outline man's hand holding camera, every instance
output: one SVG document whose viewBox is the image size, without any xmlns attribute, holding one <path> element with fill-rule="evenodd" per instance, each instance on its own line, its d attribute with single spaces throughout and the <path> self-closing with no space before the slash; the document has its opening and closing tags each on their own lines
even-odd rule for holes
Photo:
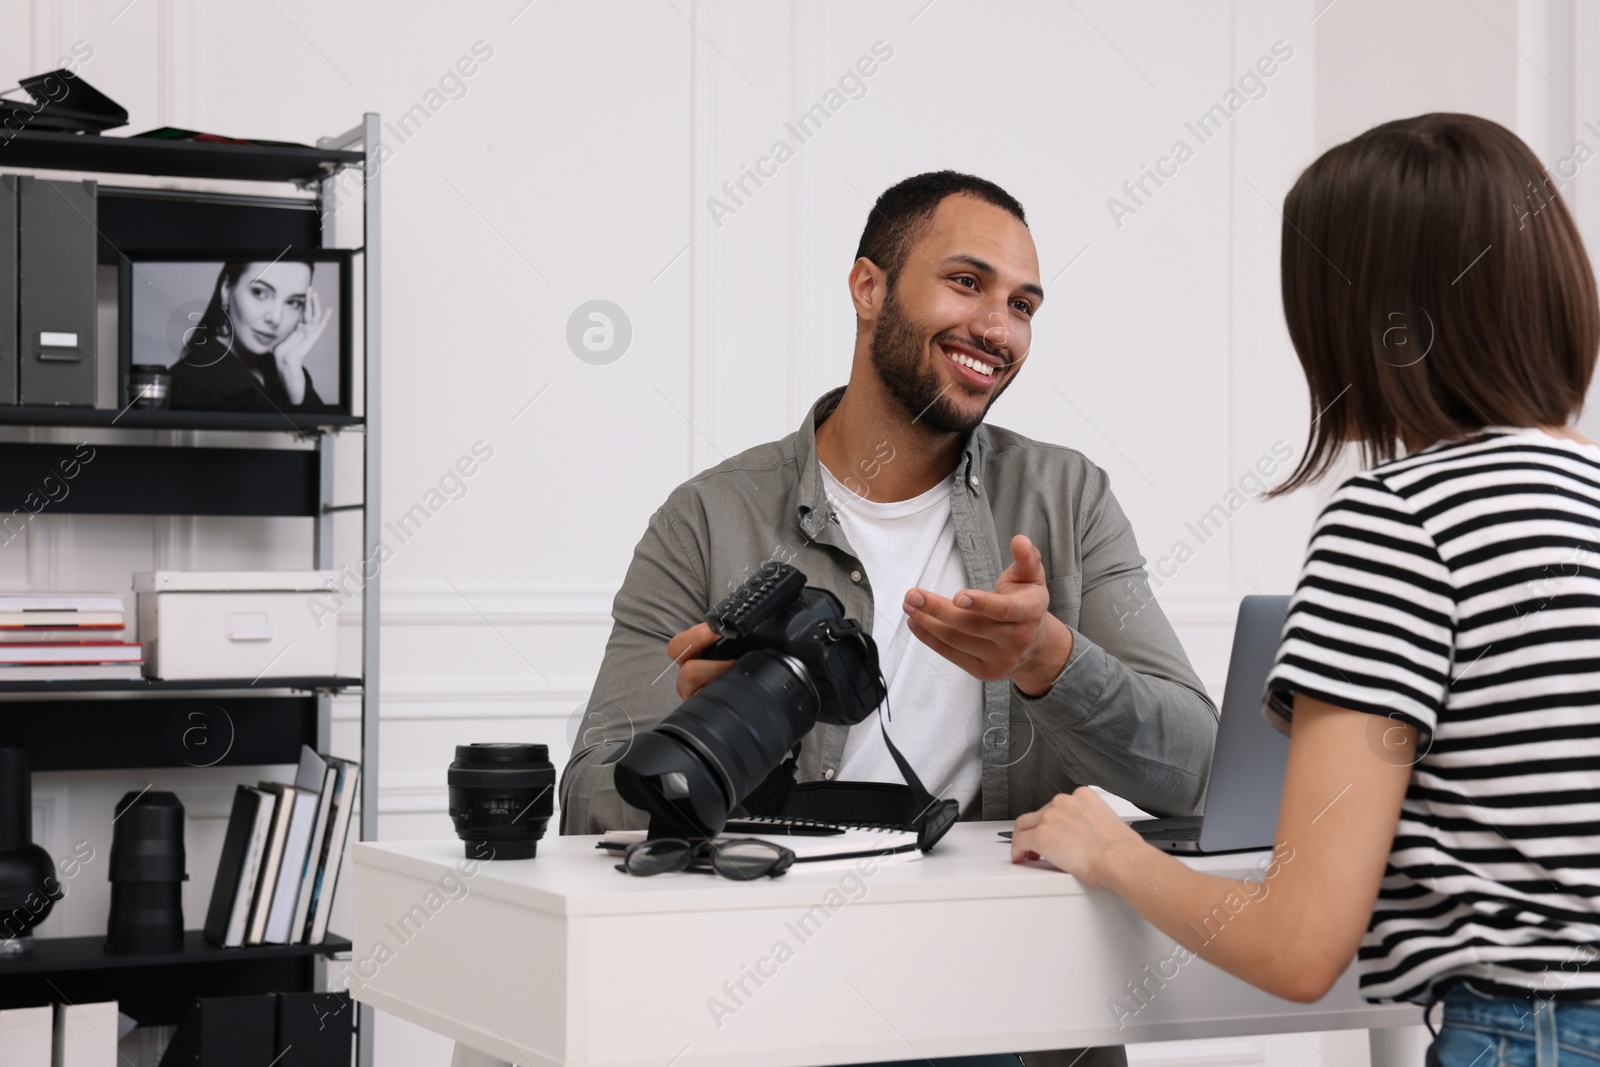
<svg viewBox="0 0 1600 1067">
<path fill-rule="evenodd" d="M 686 699 L 733 666 L 734 660 L 697 659 L 693 658 L 716 642 L 720 636 L 707 623 L 702 622 L 680 632 L 669 640 L 666 653 L 680 665 L 675 688 L 680 699 Z"/>
<path fill-rule="evenodd" d="M 1019 534 L 1010 541 L 1014 563 L 1002 573 L 993 592 L 962 590 L 951 599 L 918 588 L 907 592 L 903 605 L 911 632 L 927 646 L 979 680 L 990 681 L 1008 677 L 1025 696 L 1036 697 L 1048 692 L 1065 667 L 1073 647 L 1072 631 L 1048 612 L 1049 591 L 1040 553 L 1027 536 Z"/>
<path fill-rule="evenodd" d="M 993 592 L 962 590 L 952 599 L 920 589 L 908 590 L 903 605 L 911 632 L 930 648 L 975 677 L 987 681 L 1009 677 L 1023 694 L 1032 697 L 1046 693 L 1065 667 L 1074 645 L 1071 631 L 1047 611 L 1049 596 L 1040 552 L 1025 535 L 1018 535 L 1010 542 L 1014 563 L 1001 575 Z M 694 659 L 719 637 L 704 621 L 676 634 L 667 644 L 667 654 L 680 664 L 675 688 L 680 698 L 684 700 L 730 668 L 734 661 Z"/>
</svg>

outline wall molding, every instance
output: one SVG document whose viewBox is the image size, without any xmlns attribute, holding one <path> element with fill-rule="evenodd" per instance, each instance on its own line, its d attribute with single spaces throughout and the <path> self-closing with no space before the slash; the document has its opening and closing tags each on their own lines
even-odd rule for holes
<svg viewBox="0 0 1600 1067">
<path fill-rule="evenodd" d="M 587 700 L 593 685 L 593 678 L 569 678 L 547 688 L 523 675 L 424 676 L 394 676 L 383 679 L 378 701 L 383 721 L 457 721 L 464 719 L 525 720 L 566 720 Z M 332 710 L 333 722 L 360 722 L 360 698 L 353 695 L 335 698 Z"/>
<path fill-rule="evenodd" d="M 482 626 L 486 621 L 495 625 L 552 626 L 588 625 L 610 627 L 614 589 L 607 587 L 543 589 L 534 586 L 482 588 L 462 587 L 459 593 L 446 584 L 397 587 L 386 585 L 383 594 L 382 621 L 384 626 Z M 1245 593 L 1218 589 L 1193 592 L 1163 592 L 1157 589 L 1156 598 L 1175 625 L 1233 625 L 1239 600 Z M 360 626 L 360 610 L 354 605 L 339 615 L 340 626 Z"/>
<path fill-rule="evenodd" d="M 690 34 L 690 154 L 689 213 L 691 246 L 690 257 L 690 327 L 686 439 L 690 476 L 722 461 L 712 443 L 717 439 L 714 380 L 720 332 L 717 321 L 720 289 L 715 225 L 700 200 L 704 190 L 715 188 L 715 175 L 721 172 L 721 153 L 723 61 L 703 43 L 719 39 L 722 5 L 708 0 L 692 0 L 692 24 L 697 31 Z"/>
<path fill-rule="evenodd" d="M 483 624 L 553 626 L 593 625 L 609 627 L 615 589 L 604 587 L 552 589 L 531 586 L 486 588 L 465 586 L 456 589 L 442 582 L 404 586 L 384 585 L 381 612 L 383 626 L 478 626 Z M 355 604 L 339 614 L 340 626 L 360 627 L 361 608 Z"/>
<path fill-rule="evenodd" d="M 41 785 L 36 777 L 32 782 L 31 815 L 33 842 L 42 847 L 54 858 L 59 859 L 72 851 L 67 839 L 70 814 L 69 788 L 64 784 Z"/>
<path fill-rule="evenodd" d="M 381 771 L 378 808 L 380 815 L 446 812 L 448 807 L 445 764 L 433 769 L 398 769 Z M 172 790 L 180 795 L 188 821 L 225 821 L 230 817 L 236 784 L 220 782 L 178 786 Z M 71 849 L 52 850 L 52 855 L 66 854 Z M 440 837 L 449 830 L 445 826 Z"/>
</svg>

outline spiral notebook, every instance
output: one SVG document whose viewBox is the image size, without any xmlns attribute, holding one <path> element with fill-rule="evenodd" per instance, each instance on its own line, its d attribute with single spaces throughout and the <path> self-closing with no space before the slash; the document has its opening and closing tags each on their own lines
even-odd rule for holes
<svg viewBox="0 0 1600 1067">
<path fill-rule="evenodd" d="M 812 820 L 775 817 L 745 817 L 731 820 L 717 840 L 756 838 L 782 845 L 795 853 L 797 863 L 815 863 L 873 857 L 901 861 L 921 858 L 915 831 L 872 825 L 853 825 L 822 823 Z M 618 853 L 629 845 L 647 838 L 644 830 L 620 831 L 606 831 L 596 848 Z"/>
</svg>

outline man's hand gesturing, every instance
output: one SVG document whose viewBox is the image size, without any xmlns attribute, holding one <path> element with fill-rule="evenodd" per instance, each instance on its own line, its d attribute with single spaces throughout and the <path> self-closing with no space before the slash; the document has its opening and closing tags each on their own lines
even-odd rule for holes
<svg viewBox="0 0 1600 1067">
<path fill-rule="evenodd" d="M 1014 561 L 998 579 L 994 591 L 962 590 L 950 599 L 922 589 L 908 590 L 903 605 L 911 632 L 927 646 L 968 673 L 986 682 L 1009 677 L 1022 693 L 1033 698 L 1047 692 L 1066 665 L 1073 647 L 1072 631 L 1047 611 L 1049 596 L 1041 554 L 1026 535 L 1017 534 L 1010 543 Z"/>
</svg>

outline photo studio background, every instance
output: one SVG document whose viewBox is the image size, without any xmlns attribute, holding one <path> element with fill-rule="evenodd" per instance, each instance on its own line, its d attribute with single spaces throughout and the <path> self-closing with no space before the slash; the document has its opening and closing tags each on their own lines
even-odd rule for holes
<svg viewBox="0 0 1600 1067">
<path fill-rule="evenodd" d="M 853 329 L 844 280 L 870 200 L 898 178 L 942 166 L 975 171 L 1004 185 L 1027 206 L 1048 294 L 1024 374 L 992 410 L 992 422 L 1082 450 L 1107 470 L 1159 580 L 1158 595 L 1207 685 L 1220 694 L 1237 598 L 1291 589 L 1318 498 L 1314 492 L 1269 504 L 1246 499 L 1259 477 L 1286 473 L 1311 417 L 1281 319 L 1277 283 L 1281 196 L 1317 152 L 1382 120 L 1432 110 L 1474 111 L 1514 128 L 1564 177 L 1592 250 L 1600 248 L 1600 194 L 1590 156 L 1600 148 L 1600 12 L 1570 1 L 1211 0 L 1195 4 L 808 0 L 757 5 L 700 0 L 623 4 L 504 0 L 467 7 L 404 3 L 234 5 L 183 0 L 3 0 L 0 81 L 48 70 L 79 41 L 93 48 L 80 73 L 131 111 L 128 133 L 166 124 L 244 137 L 306 141 L 378 110 L 384 123 L 384 518 L 417 517 L 384 566 L 381 835 L 449 837 L 443 772 L 456 742 L 503 738 L 544 742 L 564 761 L 609 630 L 609 605 L 648 517 L 677 483 L 726 456 L 793 431 L 814 398 L 846 377 Z M 115 588 L 137 569 L 288 569 L 304 559 L 310 534 L 294 521 L 255 522 L 226 538 L 198 536 L 220 521 L 43 516 L 0 550 L 0 588 Z M 106 814 L 120 795 L 147 783 L 125 774 L 38 775 L 36 838 L 58 857 L 82 837 L 107 843 Z M 189 816 L 190 871 L 213 870 L 236 768 L 204 793 L 205 771 L 157 779 L 154 789 L 179 789 Z M 1291 1035 L 1135 1051 L 1135 1063 L 1321 1063 Z M 108 894 L 104 873 L 87 875 L 39 932 L 47 936 L 102 930 Z M 403 1067 L 448 1063 L 445 1041 L 382 1017 L 378 1062 Z M 1361 1035 L 1318 1038 L 1330 1062 L 1365 1063 Z M 335 711 L 335 754 L 356 756 L 354 706 Z M 186 884 L 186 915 L 194 926 L 208 889 L 200 878 Z M 357 481 L 357 441 L 344 441 L 334 461 Z M 355 596 L 336 621 L 354 624 Z"/>
</svg>

